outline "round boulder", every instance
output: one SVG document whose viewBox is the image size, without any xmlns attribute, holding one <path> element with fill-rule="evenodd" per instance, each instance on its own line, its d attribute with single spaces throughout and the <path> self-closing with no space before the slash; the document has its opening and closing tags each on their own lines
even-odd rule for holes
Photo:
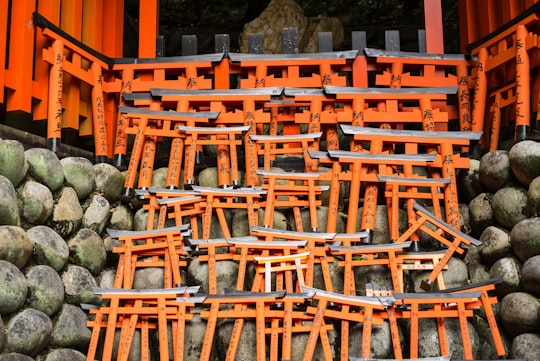
<svg viewBox="0 0 540 361">
<path fill-rule="evenodd" d="M 523 262 L 532 257 L 540 254 L 540 217 L 531 218 L 525 219 L 514 226 L 510 234 L 510 240 L 512 248 L 517 257 Z"/>
<path fill-rule="evenodd" d="M 216 276 L 217 282 L 216 286 L 217 288 L 216 293 L 223 293 L 225 288 L 236 288 L 238 272 L 238 263 L 233 261 L 224 260 L 224 261 L 217 262 L 216 269 Z M 208 262 L 201 262 L 197 259 L 193 259 L 188 267 L 187 276 L 190 281 L 188 284 L 198 285 L 201 286 L 201 292 L 205 292 L 210 293 L 208 275 Z"/>
<path fill-rule="evenodd" d="M 540 175 L 540 143 L 532 140 L 526 140 L 517 143 L 509 150 L 509 158 L 510 166 L 514 175 L 523 186 L 528 186 L 533 179 Z"/>
<path fill-rule="evenodd" d="M 538 255 L 527 259 L 523 265 L 522 272 L 522 277 L 521 281 L 525 291 L 530 292 L 540 297 L 540 255 Z"/>
<path fill-rule="evenodd" d="M 54 326 L 52 332 L 52 340 L 51 345 L 59 347 L 66 347 L 78 349 L 82 349 L 88 346 L 91 336 L 91 332 L 87 325 L 88 318 L 85 312 L 79 307 L 68 304 L 64 304 L 60 312 L 56 317 L 54 321 Z"/>
<path fill-rule="evenodd" d="M 509 355 L 511 359 L 521 359 L 535 361 L 539 359 L 537 355 L 540 355 L 540 332 L 534 333 L 523 333 L 515 337 L 512 341 L 511 350 Z"/>
<path fill-rule="evenodd" d="M 503 297 L 500 303 L 500 317 L 502 326 L 508 335 L 513 338 L 520 334 L 537 331 L 538 313 L 538 309 L 540 306 L 540 301 L 536 297 L 524 292 L 513 292 Z"/>
<path fill-rule="evenodd" d="M 53 192 L 59 189 L 63 185 L 64 179 L 64 174 L 62 166 L 58 157 L 55 153 L 45 148 L 32 148 L 25 151 L 25 156 L 29 166 L 28 173 L 40 183 L 44 184 Z"/>
<path fill-rule="evenodd" d="M 133 218 L 134 216 L 132 211 L 128 205 L 124 204 L 119 204 L 112 208 L 111 209 L 111 215 L 109 221 L 110 227 L 114 229 L 127 230 L 133 230 Z"/>
<path fill-rule="evenodd" d="M 500 258 L 512 256 L 512 249 L 510 241 L 510 233 L 506 230 L 502 228 L 494 226 L 488 226 L 482 233 L 479 239 L 482 243 L 479 250 L 482 260 L 490 266 Z"/>
<path fill-rule="evenodd" d="M 118 169 L 111 165 L 106 163 L 99 163 L 94 165 L 95 181 L 95 191 L 101 193 L 105 198 L 111 202 L 117 200 L 122 193 L 125 177 Z"/>
<path fill-rule="evenodd" d="M 327 226 L 329 208 L 324 206 L 319 206 L 316 211 L 317 219 L 317 232 L 327 232 Z M 304 231 L 312 231 L 311 218 L 311 214 L 309 209 L 301 210 L 301 216 L 302 226 Z M 338 214 L 336 218 L 335 232 L 340 233 L 345 233 L 345 225 L 342 218 Z M 294 225 L 294 219 L 292 223 Z"/>
<path fill-rule="evenodd" d="M 18 313 L 11 318 L 7 326 L 7 340 L 6 349 L 12 352 L 15 352 L 31 356 L 35 356 L 48 346 L 51 339 L 52 331 L 52 321 L 46 314 L 38 310 L 28 308 Z"/>
<path fill-rule="evenodd" d="M 54 349 L 45 355 L 44 361 L 63 361 L 67 360 L 74 361 L 85 361 L 87 356 L 79 351 L 71 349 L 66 349 L 60 348 L 58 349 Z"/>
<path fill-rule="evenodd" d="M 8 353 L 0 354 L 0 361 L 35 361 L 35 359 L 34 358 L 27 355 L 22 354 L 14 352 L 12 352 Z"/>
<path fill-rule="evenodd" d="M 459 169 L 458 173 L 457 182 L 460 193 L 464 196 L 466 201 L 469 202 L 477 196 L 486 191 L 480 180 L 480 174 L 479 169 L 480 165 L 480 161 L 475 159 L 470 159 L 468 169 Z"/>
<path fill-rule="evenodd" d="M 71 304 L 78 305 L 85 303 L 98 305 L 100 302 L 100 298 L 94 294 L 93 289 L 98 286 L 96 281 L 90 272 L 86 268 L 75 265 L 68 265 L 65 269 L 61 276 L 64 285 L 65 295 L 65 301 Z"/>
<path fill-rule="evenodd" d="M 218 176 L 218 171 L 216 167 L 209 167 L 204 169 L 199 173 L 197 178 L 199 186 L 204 187 L 208 187 L 217 188 L 219 187 Z"/>
<path fill-rule="evenodd" d="M 418 349 L 418 356 L 423 358 L 428 357 L 440 356 L 440 344 L 436 320 L 421 318 L 419 322 Z M 444 321 L 446 331 L 447 343 L 449 351 L 453 358 L 458 359 L 465 359 L 462 340 L 462 334 L 458 319 L 454 318 L 449 318 Z M 469 339 L 472 349 L 473 359 L 476 359 L 480 349 L 480 339 L 476 330 L 472 324 L 468 322 Z"/>
<path fill-rule="evenodd" d="M 499 297 L 503 297 L 510 293 L 520 291 L 522 290 L 521 284 L 522 264 L 514 257 L 505 257 L 496 261 L 490 269 L 490 278 L 501 278 L 502 282 L 496 285 L 496 292 Z"/>
<path fill-rule="evenodd" d="M 140 268 L 136 270 L 133 279 L 133 289 L 156 289 L 164 287 L 164 272 L 163 268 L 151 267 L 146 268 Z"/>
<path fill-rule="evenodd" d="M 66 185 L 72 187 L 76 192 L 79 200 L 84 200 L 90 195 L 93 190 L 95 181 L 95 175 L 93 165 L 91 161 L 82 157 L 67 157 L 60 160 L 63 170 Z"/>
<path fill-rule="evenodd" d="M 15 189 L 12 183 L 4 176 L 0 175 L 0 224 L 13 225 L 19 226 L 21 222 L 20 221 L 20 217 L 17 197 Z"/>
<path fill-rule="evenodd" d="M 68 241 L 68 245 L 70 252 L 70 262 L 76 265 L 82 266 L 86 268 L 94 275 L 99 274 L 103 269 L 106 263 L 107 255 L 103 240 L 101 238 L 95 231 L 85 228 L 81 228 L 75 235 L 75 236 Z"/>
<path fill-rule="evenodd" d="M 518 187 L 507 187 L 499 190 L 494 194 L 491 203 L 493 210 L 494 217 L 499 224 L 508 229 L 512 229 L 514 225 L 530 216 L 527 203 L 527 193 L 525 189 Z"/>
<path fill-rule="evenodd" d="M 154 169 L 152 173 L 151 186 L 151 187 L 160 188 L 165 188 L 166 186 L 167 180 L 168 168 L 164 167 L 156 169 Z"/>
<path fill-rule="evenodd" d="M 29 229 L 26 233 L 33 246 L 33 259 L 36 264 L 41 264 L 50 266 L 57 271 L 59 271 L 64 267 L 68 260 L 69 256 L 69 248 L 63 238 L 51 228 L 43 225 L 38 225 Z"/>
<path fill-rule="evenodd" d="M 527 193 L 528 203 L 529 210 L 532 216 L 540 216 L 540 176 L 533 179 L 529 185 Z"/>
<path fill-rule="evenodd" d="M 32 181 L 24 182 L 24 186 L 19 191 L 19 198 L 21 202 L 21 213 L 24 219 L 29 223 L 34 225 L 37 224 L 44 224 L 52 213 L 54 203 L 53 196 L 49 188 L 40 183 Z"/>
<path fill-rule="evenodd" d="M 33 245 L 23 228 L 16 226 L 5 225 L 0 227 L 0 259 L 10 262 L 19 268 L 22 268 L 28 261 L 32 255 L 33 249 L 32 250 Z"/>
<path fill-rule="evenodd" d="M 490 226 L 496 225 L 496 221 L 494 215 L 493 209 L 491 205 L 493 194 L 489 193 L 481 193 L 470 202 L 468 207 L 469 211 L 469 223 L 473 233 L 477 235 L 481 235 L 484 229 Z"/>
<path fill-rule="evenodd" d="M 72 234 L 81 224 L 83 216 L 83 211 L 78 199 L 77 195 L 74 189 L 70 187 L 64 187 L 58 192 L 52 216 L 49 220 L 49 226 L 64 238 Z"/>
<path fill-rule="evenodd" d="M 503 187 L 508 186 L 511 182 L 512 172 L 510 166 L 508 151 L 502 150 L 497 150 L 495 151 L 486 153 L 480 160 L 479 169 L 479 178 L 482 184 L 489 192 L 494 193 Z"/>
<path fill-rule="evenodd" d="M 23 273 L 14 265 L 8 261 L 0 260 L 0 315 L 9 314 L 16 311 L 23 306 L 27 296 L 28 290 L 28 283 Z"/>
<path fill-rule="evenodd" d="M 107 223 L 111 215 L 110 212 L 110 204 L 108 200 L 104 197 L 98 194 L 94 194 L 90 199 L 90 203 L 84 214 L 82 224 L 83 227 L 90 229 L 100 234 L 101 234 Z"/>
<path fill-rule="evenodd" d="M 16 187 L 24 178 L 28 169 L 28 164 L 26 163 L 24 147 L 20 142 L 13 140 L 4 140 L 0 139 L 0 175 L 5 176 Z"/>
<path fill-rule="evenodd" d="M 38 265 L 30 268 L 26 275 L 28 286 L 27 304 L 31 307 L 45 313 L 50 317 L 54 316 L 60 309 L 63 303 L 64 297 L 64 287 L 61 279 L 58 273 L 51 267 L 44 265 Z"/>
</svg>

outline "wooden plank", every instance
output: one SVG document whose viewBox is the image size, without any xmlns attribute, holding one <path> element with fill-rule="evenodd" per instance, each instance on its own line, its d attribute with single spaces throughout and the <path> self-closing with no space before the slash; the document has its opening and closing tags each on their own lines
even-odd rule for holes
<svg viewBox="0 0 540 361">
<path fill-rule="evenodd" d="M 12 1 L 10 31 L 10 41 L 8 65 L 8 69 L 5 80 L 5 85 L 13 91 L 8 91 L 6 111 L 22 111 L 27 113 L 31 113 L 32 101 L 32 81 L 34 50 L 34 28 L 32 25 L 32 14 L 35 10 L 35 0 Z"/>
<path fill-rule="evenodd" d="M 139 45 L 138 56 L 141 58 L 152 58 L 156 57 L 156 38 L 159 32 L 159 0 L 140 0 L 139 5 L 140 6 L 139 11 L 140 12 L 139 19 Z"/>
<path fill-rule="evenodd" d="M 444 53 L 444 43 L 443 28 L 442 9 L 441 0 L 424 0 L 424 13 L 426 36 L 426 49 L 427 53 L 436 53 L 440 54 Z"/>
<path fill-rule="evenodd" d="M 4 95 L 5 73 L 5 66 L 8 38 L 7 40 L 8 28 L 8 18 L 9 0 L 0 0 L 0 65 L 1 63 L 0 72 L 0 103 L 4 103 Z"/>
<path fill-rule="evenodd" d="M 124 0 L 106 0 L 103 5 L 103 24 L 108 24 L 107 31 L 104 31 L 102 35 L 102 51 L 104 55 L 111 57 L 115 57 L 119 58 L 123 56 L 123 39 L 124 17 Z"/>
</svg>

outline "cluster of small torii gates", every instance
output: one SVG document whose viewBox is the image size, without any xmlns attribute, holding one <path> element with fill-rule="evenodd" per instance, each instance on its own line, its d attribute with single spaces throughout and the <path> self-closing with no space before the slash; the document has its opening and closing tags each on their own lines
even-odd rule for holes
<svg viewBox="0 0 540 361">
<path fill-rule="evenodd" d="M 113 250 L 120 255 L 113 289 L 95 289 L 104 305 L 90 309 L 92 334 L 87 360 L 111 360 L 115 349 L 119 360 L 127 360 L 137 330 L 141 335 L 141 359 L 149 360 L 152 334 L 157 335 L 160 360 L 183 360 L 185 351 L 184 334 L 195 314 L 206 320 L 206 331 L 201 340 L 200 360 L 211 360 L 216 329 L 223 318 L 235 321 L 226 360 L 234 360 L 245 321 L 253 321 L 256 329 L 256 360 L 290 360 L 293 335 L 303 332 L 309 335 L 303 359 L 311 360 L 317 344 L 321 345 L 326 361 L 336 358 L 327 336 L 339 324 L 339 359 L 370 358 L 371 328 L 389 322 L 395 359 L 418 358 L 419 319 L 436 318 L 441 357 L 450 355 L 444 320 L 453 318 L 459 321 L 464 358 L 473 359 L 468 322 L 480 308 L 485 314 L 498 357 L 507 356 L 492 308 L 498 299 L 492 294 L 498 279 L 447 290 L 442 276 L 451 257 L 462 255 L 469 245 L 480 245 L 479 241 L 461 231 L 456 172 L 469 167 L 469 155 L 497 149 L 501 129 L 513 125 L 516 140 L 525 139 L 530 131 L 532 100 L 538 98 L 539 71 L 531 81 L 531 73 L 538 65 L 537 5 L 471 48 L 471 56 L 401 52 L 365 48 L 364 33 L 353 33 L 354 50 L 333 52 L 330 33 L 320 33 L 320 54 L 296 54 L 296 28 L 283 29 L 284 54 L 259 54 L 263 38 L 250 36 L 250 54 L 227 53 L 227 37 L 218 37 L 217 54 L 189 55 L 190 38 L 185 36 L 185 55 L 172 58 L 110 59 L 85 46 L 36 13 L 33 20 L 50 43 L 41 56 L 49 65 L 48 94 L 48 147 L 57 152 L 65 122 L 65 77 L 89 85 L 96 160 L 127 167 L 123 196 L 126 202 L 142 200 L 149 216 L 147 231 L 107 231 L 120 245 Z M 356 268 L 374 265 L 388 266 L 393 288 L 382 290 L 375 285 L 365 290 L 357 289 L 354 276 Z M 132 290 L 135 271 L 149 266 L 164 269 L 164 289 Z M 186 285 L 181 273 L 194 256 L 208 265 L 208 290 Z M 197 186 L 197 172 L 210 147 L 214 147 L 219 187 Z M 151 187 L 157 144 L 168 144 L 170 153 L 165 188 Z M 238 262 L 237 288 L 218 293 L 218 262 L 226 260 Z M 390 239 L 385 244 L 374 244 L 376 207 L 381 204 L 387 205 Z M 228 210 L 246 210 L 250 235 L 234 238 L 225 215 Z M 273 229 L 274 210 L 286 208 L 291 211 L 295 230 Z M 361 355 L 349 355 L 349 329 L 354 324 L 362 324 Z M 408 293 L 406 277 L 411 271 L 427 271 L 422 292 Z M 342 185 L 347 184 L 345 233 L 337 230 Z M 423 252 L 418 239 L 421 231 L 440 243 L 439 251 Z M 323 192 L 328 192 L 326 229 L 320 229 L 317 213 Z M 343 290 L 332 284 L 329 268 L 334 261 L 343 269 Z M 409 319 L 407 348 L 401 343 L 398 322 Z M 277 171 L 272 166 L 293 163 L 301 158 L 301 169 Z M 408 225 L 405 231 L 399 229 L 400 204 L 405 206 Z M 213 219 L 218 221 L 224 238 L 210 238 Z M 315 268 L 322 271 L 324 288 L 314 288 Z M 109 121 L 111 99 L 117 99 L 115 122 Z M 301 212 L 308 209 L 309 223 L 302 222 Z M 249 264 L 254 264 L 255 276 L 248 276 Z M 261 225 L 258 220 L 258 210 L 265 210 Z M 421 206 L 426 202 L 432 206 L 432 212 Z M 121 335 L 115 346 L 115 334 Z"/>
</svg>

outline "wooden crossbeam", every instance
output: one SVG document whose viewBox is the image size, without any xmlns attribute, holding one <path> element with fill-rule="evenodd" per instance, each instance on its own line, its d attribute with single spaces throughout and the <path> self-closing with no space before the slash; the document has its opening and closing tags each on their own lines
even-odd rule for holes
<svg viewBox="0 0 540 361">
<path fill-rule="evenodd" d="M 463 244 L 467 245 L 471 244 L 479 246 L 483 243 L 460 231 L 449 224 L 439 219 L 427 210 L 414 202 L 414 209 L 417 214 L 417 220 L 395 241 L 398 243 L 405 241 L 414 233 L 420 229 L 441 243 L 441 247 L 447 247 L 444 255 L 436 265 L 430 274 L 427 280 L 422 282 L 422 288 L 426 290 L 430 290 L 433 283 L 439 274 L 446 265 L 454 253 L 462 254 L 465 251 L 459 247 Z M 426 222 L 434 226 L 436 230 L 426 226 Z M 440 229 L 442 232 L 437 231 Z"/>
</svg>

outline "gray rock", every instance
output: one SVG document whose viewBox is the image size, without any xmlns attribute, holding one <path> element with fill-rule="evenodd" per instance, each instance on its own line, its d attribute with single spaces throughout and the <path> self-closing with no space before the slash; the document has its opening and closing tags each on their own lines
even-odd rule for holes
<svg viewBox="0 0 540 361">
<path fill-rule="evenodd" d="M 116 275 L 116 269 L 109 268 L 101 272 L 97 279 L 100 288 L 113 288 L 114 286 L 115 279 Z"/>
<path fill-rule="evenodd" d="M 70 262 L 76 265 L 82 266 L 86 268 L 94 275 L 96 275 L 100 273 L 105 265 L 107 257 L 106 250 L 102 239 L 97 233 L 90 229 L 82 228 L 68 241 L 68 245 L 70 252 Z"/>
<path fill-rule="evenodd" d="M 99 163 L 94 165 L 95 181 L 95 191 L 101 193 L 105 198 L 111 202 L 115 201 L 122 193 L 125 177 L 118 169 L 111 165 L 106 163 Z"/>
<path fill-rule="evenodd" d="M 0 259 L 10 262 L 19 268 L 24 267 L 32 255 L 32 243 L 23 228 L 17 226 L 5 225 L 0 227 Z"/>
<path fill-rule="evenodd" d="M 95 175 L 93 165 L 91 161 L 82 157 L 67 157 L 60 160 L 63 170 L 66 185 L 72 187 L 76 192 L 80 200 L 84 200 L 92 193 L 95 181 Z"/>
<path fill-rule="evenodd" d="M 147 210 L 141 208 L 133 215 L 133 230 L 137 231 L 146 230 L 148 229 L 148 221 L 149 215 Z M 166 219 L 165 223 L 165 227 L 171 227 L 176 225 L 174 219 Z M 151 229 L 156 229 L 158 225 L 158 214 L 154 218 L 154 223 Z M 213 227 L 219 227 L 218 225 Z"/>
<path fill-rule="evenodd" d="M 0 332 L 0 354 L 2 353 L 5 347 L 6 341 L 6 336 L 5 332 Z M 2 318 L 0 315 L 0 330 L 4 330 L 4 323 Z"/>
<path fill-rule="evenodd" d="M 20 142 L 13 140 L 4 140 L 0 139 L 0 175 L 5 176 L 16 187 L 24 178 L 28 169 L 28 165 L 26 162 L 24 148 Z"/>
<path fill-rule="evenodd" d="M 83 227 L 90 229 L 100 234 L 101 234 L 105 227 L 111 215 L 110 212 L 110 204 L 108 200 L 104 197 L 98 194 L 94 194 L 90 199 L 90 203 L 84 214 L 82 224 Z"/>
<path fill-rule="evenodd" d="M 155 289 L 164 287 L 164 272 L 163 268 L 150 267 L 146 268 L 140 268 L 135 271 L 133 283 L 133 289 Z"/>
<path fill-rule="evenodd" d="M 64 286 L 59 275 L 52 267 L 45 265 L 38 265 L 30 268 L 26 274 L 28 289 L 27 304 L 31 307 L 45 313 L 50 317 L 52 317 L 59 311 L 62 306 L 64 298 Z"/>
<path fill-rule="evenodd" d="M 71 304 L 78 305 L 85 303 L 99 305 L 100 299 L 93 293 L 93 288 L 97 287 L 97 282 L 89 271 L 83 267 L 75 265 L 68 265 L 65 269 L 61 276 L 64 285 L 65 295 L 65 301 Z"/>
<path fill-rule="evenodd" d="M 204 169 L 198 174 L 197 178 L 199 186 L 204 187 L 210 187 L 217 188 L 219 187 L 218 178 L 218 171 L 216 167 L 209 167 Z"/>
<path fill-rule="evenodd" d="M 135 330 L 134 336 L 128 356 L 128 360 L 132 360 L 136 361 L 142 359 L 141 354 L 141 334 L 140 330 Z M 118 347 L 120 339 L 120 331 L 116 331 L 114 334 L 114 339 L 113 344 L 112 355 L 111 360 L 118 360 Z M 97 347 L 99 348 L 98 355 L 102 354 L 103 350 L 102 350 L 104 342 L 100 342 L 102 343 Z"/>
<path fill-rule="evenodd" d="M 326 232 L 328 228 L 327 222 L 328 220 L 328 207 L 323 206 L 319 206 L 317 209 L 317 214 L 318 232 Z M 301 216 L 303 228 L 304 231 L 312 231 L 311 222 L 311 217 L 309 209 L 305 209 L 301 211 Z M 336 233 L 345 233 L 345 225 L 342 218 L 338 214 L 337 220 L 335 225 L 334 225 Z M 292 223 L 294 225 L 294 219 Z"/>
<path fill-rule="evenodd" d="M 255 323 L 253 319 L 246 319 L 243 325 L 242 332 L 234 360 L 243 360 L 241 361 L 255 360 L 255 357 L 258 345 L 257 344 Z M 215 342 L 216 346 L 215 350 L 217 355 L 226 355 L 230 344 L 230 340 L 234 324 L 234 321 L 226 320 L 224 322 L 220 322 L 216 333 L 217 333 Z"/>
<path fill-rule="evenodd" d="M 48 346 L 51 339 L 52 331 L 52 321 L 46 314 L 38 310 L 28 308 L 14 315 L 7 324 L 7 339 L 6 350 L 31 356 L 35 356 L 42 351 Z"/>
<path fill-rule="evenodd" d="M 282 211 L 276 210 L 274 210 L 272 228 L 280 230 L 288 230 L 289 228 L 289 224 L 287 219 L 285 215 Z M 265 211 L 263 208 L 259 208 L 258 215 L 258 223 L 261 227 L 262 226 L 264 225 L 264 221 Z"/>
<path fill-rule="evenodd" d="M 0 175 L 0 224 L 20 226 L 21 222 L 20 217 L 16 192 L 14 187 L 12 183 L 5 177 Z"/>
<path fill-rule="evenodd" d="M 109 220 L 110 227 L 113 229 L 126 230 L 133 230 L 134 218 L 133 213 L 128 205 L 123 204 L 119 204 L 111 208 L 111 216 Z"/>
<path fill-rule="evenodd" d="M 235 289 L 236 287 L 238 272 L 238 263 L 233 261 L 223 260 L 216 263 L 217 293 L 223 293 L 224 288 L 231 288 Z M 201 292 L 209 292 L 208 265 L 206 262 L 201 262 L 198 258 L 192 260 L 189 265 L 187 270 L 188 284 L 201 286 Z"/>
<path fill-rule="evenodd" d="M 480 161 L 475 159 L 470 159 L 470 164 L 468 169 L 459 169 L 458 172 L 457 182 L 457 186 L 460 192 L 465 198 L 466 201 L 469 202 L 477 196 L 486 191 L 480 180 L 480 174 L 479 169 L 480 165 Z"/>
<path fill-rule="evenodd" d="M 71 349 L 64 349 L 60 348 L 58 349 L 54 349 L 45 355 L 44 361 L 63 361 L 67 360 L 74 361 L 85 361 L 87 356 L 79 351 Z"/>
<path fill-rule="evenodd" d="M 373 236 L 372 242 L 376 244 L 382 244 L 391 242 L 390 236 L 390 232 L 389 227 L 387 205 L 378 205 L 376 211 L 375 216 L 375 220 Z M 399 210 L 398 221 L 400 230 L 399 234 L 401 234 L 408 228 L 407 217 L 406 213 L 402 210 Z M 356 231 L 361 231 L 362 219 L 363 207 L 358 208 L 358 213 L 356 225 Z"/>
<path fill-rule="evenodd" d="M 540 301 L 535 297 L 530 294 L 523 292 L 513 292 L 503 297 L 500 303 L 500 318 L 502 326 L 505 331 L 510 337 L 514 337 L 523 333 L 538 332 L 537 326 L 538 318 L 538 309 L 540 306 Z"/>
<path fill-rule="evenodd" d="M 437 329 L 437 324 L 434 319 L 428 319 L 422 318 L 419 321 L 418 351 L 418 357 L 432 357 L 440 355 L 440 348 L 439 337 Z M 465 359 L 462 338 L 462 334 L 458 319 L 454 318 L 445 318 L 444 322 L 445 326 L 449 353 L 453 358 L 460 359 Z M 469 337 L 473 356 L 473 359 L 476 359 L 480 349 L 480 338 L 474 326 L 469 321 L 468 325 Z"/>
<path fill-rule="evenodd" d="M 466 247 L 467 249 L 465 255 L 466 256 L 462 259 L 464 260 L 466 264 L 476 263 L 480 263 L 482 262 L 482 258 L 480 252 L 479 247 L 472 244 L 471 244 Z"/>
<path fill-rule="evenodd" d="M 491 266 L 497 260 L 504 257 L 508 257 L 513 255 L 510 240 L 510 233 L 506 230 L 502 228 L 493 226 L 488 226 L 482 233 L 479 239 L 482 243 L 482 244 L 479 248 L 480 253 L 484 262 Z"/>
<path fill-rule="evenodd" d="M 291 356 L 290 360 L 302 360 L 305 353 L 309 335 L 308 333 L 293 333 L 292 338 L 292 345 Z M 337 332 L 335 329 L 327 332 L 329 341 L 332 360 L 336 360 L 338 356 L 336 353 L 336 343 L 339 342 L 337 338 L 338 338 Z M 309 360 L 325 360 L 324 352 L 323 351 L 320 340 L 316 344 L 316 346 L 312 358 Z"/>
<path fill-rule="evenodd" d="M 164 167 L 166 168 L 162 168 L 154 169 L 152 173 L 151 187 L 160 188 L 165 188 L 167 180 L 168 168 Z"/>
<path fill-rule="evenodd" d="M 505 257 L 496 261 L 490 269 L 490 278 L 496 278 L 500 277 L 503 281 L 501 283 L 496 285 L 496 292 L 499 297 L 503 297 L 510 293 L 519 291 L 522 289 L 521 284 L 521 280 L 522 264 L 514 257 Z"/>
<path fill-rule="evenodd" d="M 528 186 L 533 179 L 540 175 L 540 143 L 532 140 L 526 140 L 517 143 L 509 150 L 509 158 L 510 166 L 514 175 L 523 186 Z"/>
<path fill-rule="evenodd" d="M 197 219 L 199 234 L 199 238 L 207 238 L 212 239 L 217 238 L 221 238 L 225 237 L 225 235 L 217 215 L 216 215 L 214 211 L 211 218 L 209 235 L 205 237 L 202 221 L 202 215 L 198 216 Z M 225 222 L 230 233 L 232 232 L 231 230 L 232 224 L 233 212 L 229 209 L 224 209 Z"/>
<path fill-rule="evenodd" d="M 500 189 L 509 185 L 510 185 L 512 177 L 512 172 L 510 166 L 509 156 L 508 151 L 502 150 L 497 150 L 492 152 L 489 152 L 482 156 L 479 166 L 479 177 L 482 184 L 489 192 L 494 193 Z"/>
<path fill-rule="evenodd" d="M 250 235 L 250 227 L 247 215 L 247 210 L 239 209 L 232 213 L 231 228 L 231 233 L 232 237 L 239 237 L 246 236 Z M 288 229 L 288 221 L 286 217 L 281 211 L 274 210 L 273 228 L 283 230 Z M 258 225 L 263 225 L 264 217 L 264 209 L 260 208 L 257 213 Z"/>
<path fill-rule="evenodd" d="M 206 319 L 201 319 L 199 315 L 196 313 L 193 315 L 193 319 L 186 323 L 186 331 L 184 339 L 185 350 L 184 355 L 184 361 L 199 361 L 201 354 L 203 339 L 204 338 L 200 336 L 205 334 L 207 324 Z"/>
<path fill-rule="evenodd" d="M 527 193 L 525 189 L 518 187 L 508 187 L 498 190 L 493 197 L 491 203 L 493 210 L 494 217 L 498 223 L 509 230 L 519 222 L 531 216 L 530 215 L 527 204 Z"/>
<path fill-rule="evenodd" d="M 78 199 L 77 195 L 74 189 L 70 187 L 63 187 L 57 194 L 52 216 L 49 220 L 49 226 L 60 235 L 64 238 L 66 238 L 79 228 L 80 224 L 82 223 L 83 211 Z"/>
<path fill-rule="evenodd" d="M 532 293 L 538 296 L 540 295 L 540 254 L 527 259 L 523 265 L 521 282 L 525 291 Z"/>
<path fill-rule="evenodd" d="M 470 263 L 467 267 L 469 278 L 471 284 L 480 282 L 485 281 L 489 279 L 489 269 L 484 264 L 478 263 L 474 262 L 476 263 Z"/>
<path fill-rule="evenodd" d="M 493 209 L 491 205 L 493 194 L 487 193 L 482 193 L 475 197 L 469 204 L 469 220 L 471 228 L 474 234 L 478 236 L 481 235 L 485 228 L 496 225 L 496 221 L 494 215 Z"/>
<path fill-rule="evenodd" d="M 13 352 L 8 353 L 0 354 L 0 361 L 35 361 L 35 359 L 27 355 L 22 354 Z"/>
<path fill-rule="evenodd" d="M 393 289 L 393 286 L 390 272 L 387 266 L 383 265 L 376 265 L 372 266 L 355 267 L 354 270 L 355 281 L 355 285 L 357 292 L 361 295 L 365 295 L 366 290 L 368 283 L 376 287 L 389 289 Z M 345 282 L 342 278 L 341 283 Z"/>
<path fill-rule="evenodd" d="M 540 333 L 536 332 L 537 333 L 524 333 L 517 336 L 512 340 L 512 344 L 511 349 L 509 356 L 513 359 L 524 359 L 530 361 L 536 361 L 540 360 Z"/>
<path fill-rule="evenodd" d="M 447 263 L 448 269 L 442 271 L 442 275 L 444 280 L 445 288 L 449 288 L 458 287 L 464 286 L 468 284 L 468 270 L 465 262 L 460 259 L 456 257 L 451 257 Z"/>
<path fill-rule="evenodd" d="M 529 185 L 527 193 L 528 205 L 531 216 L 540 216 L 540 176 L 533 179 Z"/>
<path fill-rule="evenodd" d="M 393 348 L 389 323 L 386 321 L 380 326 L 375 324 L 372 328 L 370 351 L 369 358 L 380 359 L 393 359 L 394 357 Z M 350 326 L 348 347 L 349 355 L 361 355 L 362 349 L 363 323 L 351 323 Z"/>
<path fill-rule="evenodd" d="M 5 315 L 16 311 L 23 306 L 27 296 L 28 290 L 28 283 L 23 273 L 14 265 L 8 261 L 0 260 L 0 315 Z"/>
<path fill-rule="evenodd" d="M 64 267 L 68 260 L 69 256 L 69 248 L 63 238 L 51 228 L 43 225 L 39 225 L 31 228 L 26 232 L 28 237 L 33 245 L 33 259 L 36 264 L 41 264 L 50 266 L 59 272 Z"/>
<path fill-rule="evenodd" d="M 510 233 L 510 240 L 513 251 L 522 262 L 526 261 L 529 258 L 540 254 L 540 217 L 535 217 L 533 218 L 526 219 L 516 224 Z"/>
<path fill-rule="evenodd" d="M 45 148 L 32 148 L 25 151 L 25 156 L 29 166 L 28 173 L 40 183 L 45 184 L 53 193 L 63 185 L 64 179 L 64 175 L 62 166 L 58 157 L 55 153 Z"/>
<path fill-rule="evenodd" d="M 49 188 L 39 183 L 32 181 L 24 182 L 23 188 L 19 190 L 19 197 L 21 205 L 21 215 L 27 222 L 33 225 L 45 223 L 52 213 L 54 204 L 53 196 Z"/>
<path fill-rule="evenodd" d="M 91 336 L 91 332 L 87 325 L 88 318 L 85 312 L 79 307 L 68 304 L 64 304 L 60 312 L 56 317 L 54 321 L 54 326 L 52 332 L 52 340 L 51 345 L 58 347 L 64 347 L 78 349 L 83 349 L 88 346 Z"/>
</svg>

